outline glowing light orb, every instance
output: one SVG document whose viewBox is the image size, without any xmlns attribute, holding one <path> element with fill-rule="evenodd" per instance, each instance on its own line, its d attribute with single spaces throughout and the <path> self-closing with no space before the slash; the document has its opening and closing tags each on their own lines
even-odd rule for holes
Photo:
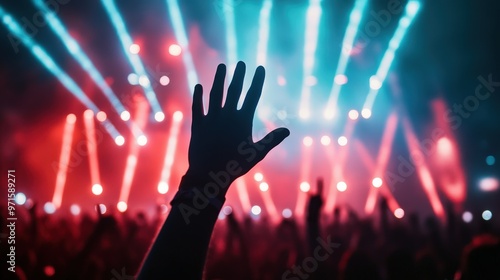
<svg viewBox="0 0 500 280">
<path fill-rule="evenodd" d="M 130 73 L 127 77 L 127 81 L 128 81 L 130 85 L 137 85 L 139 83 L 139 79 L 138 75 L 134 73 Z"/>
<path fill-rule="evenodd" d="M 330 137 L 325 135 L 326 136 L 322 136 L 321 139 L 321 141 L 322 145 L 327 146 L 331 143 L 331 139 Z"/>
<path fill-rule="evenodd" d="M 381 88 L 382 84 L 382 83 L 378 77 L 376 76 L 371 76 L 369 80 L 370 88 L 373 90 L 377 90 Z"/>
<path fill-rule="evenodd" d="M 124 121 L 128 121 L 130 118 L 130 113 L 127 111 L 122 111 L 120 115 L 121 119 Z"/>
<path fill-rule="evenodd" d="M 119 146 L 122 146 L 125 142 L 125 140 L 123 136 L 119 135 L 120 136 L 115 137 L 115 144 Z"/>
<path fill-rule="evenodd" d="M 340 146 L 346 146 L 348 142 L 347 138 L 345 136 L 341 136 L 337 139 L 339 140 L 337 141 Z"/>
<path fill-rule="evenodd" d="M 180 111 L 176 111 L 175 113 L 174 111 L 173 118 L 176 121 L 181 121 L 183 118 L 183 113 Z"/>
<path fill-rule="evenodd" d="M 303 138 L 303 144 L 308 147 L 310 147 L 313 143 L 313 139 L 309 136 L 307 136 Z"/>
<path fill-rule="evenodd" d="M 117 203 L 117 207 L 118 211 L 123 212 L 125 212 L 127 210 L 128 206 L 126 202 L 122 201 L 121 201 Z"/>
<path fill-rule="evenodd" d="M 102 185 L 101 185 L 97 183 L 92 186 L 92 192 L 94 195 L 98 195 L 102 194 L 103 190 L 103 189 Z"/>
<path fill-rule="evenodd" d="M 351 120 L 355 120 L 358 119 L 359 115 L 358 111 L 356 110 L 350 110 L 348 114 L 348 115 Z"/>
<path fill-rule="evenodd" d="M 467 211 L 465 211 L 462 215 L 462 219 L 465 223 L 469 223 L 473 220 L 473 216 L 471 212 Z"/>
<path fill-rule="evenodd" d="M 348 81 L 348 80 L 347 76 L 346 76 L 342 74 L 339 74 L 335 76 L 334 80 L 335 84 L 339 85 L 343 85 L 347 83 Z"/>
<path fill-rule="evenodd" d="M 175 56 L 179 56 L 181 54 L 182 50 L 182 49 L 179 45 L 175 44 L 171 44 L 173 45 L 170 45 L 168 50 L 170 55 Z"/>
<path fill-rule="evenodd" d="M 226 215 L 230 215 L 233 211 L 232 207 L 230 206 L 224 206 L 222 210 L 222 214 L 223 213 Z"/>
<path fill-rule="evenodd" d="M 55 205 L 51 202 L 46 202 L 44 205 L 43 210 L 44 208 L 45 213 L 50 214 L 51 214 L 55 213 L 56 209 Z"/>
<path fill-rule="evenodd" d="M 104 122 L 107 118 L 107 116 L 105 112 L 103 111 L 101 111 L 96 114 L 96 119 L 100 122 Z"/>
<path fill-rule="evenodd" d="M 262 210 L 261 211 L 261 207 L 257 205 L 255 205 L 251 207 L 251 213 L 256 216 L 260 215 Z"/>
<path fill-rule="evenodd" d="M 259 184 L 259 189 L 263 192 L 265 192 L 269 190 L 269 185 L 265 182 L 263 182 Z"/>
<path fill-rule="evenodd" d="M 162 181 L 162 182 L 159 183 L 157 188 L 158 192 L 158 193 L 162 194 L 166 194 L 168 192 L 169 188 L 169 187 L 168 183 Z"/>
<path fill-rule="evenodd" d="M 369 119 L 371 117 L 372 113 L 372 111 L 370 109 L 366 108 L 362 109 L 362 110 L 361 114 L 364 119 Z"/>
<path fill-rule="evenodd" d="M 20 192 L 16 194 L 14 200 L 16 203 L 16 204 L 20 205 L 24 205 L 25 204 L 27 199 L 25 194 L 21 192 Z"/>
<path fill-rule="evenodd" d="M 135 44 L 131 44 L 129 47 L 129 52 L 132 54 L 138 54 L 140 51 L 140 47 L 139 45 L 134 43 Z"/>
<path fill-rule="evenodd" d="M 287 208 L 285 208 L 282 212 L 283 219 L 284 218 L 291 218 L 292 214 L 293 214 L 291 209 Z"/>
<path fill-rule="evenodd" d="M 140 146 L 144 146 L 147 144 L 147 140 L 148 141 L 146 136 L 144 135 L 140 135 L 137 139 L 137 144 Z"/>
<path fill-rule="evenodd" d="M 309 192 L 310 190 L 310 184 L 307 182 L 302 182 L 299 187 L 302 192 Z"/>
<path fill-rule="evenodd" d="M 347 184 L 345 182 L 341 181 L 342 182 L 338 182 L 336 186 L 338 191 L 341 192 L 343 192 L 347 190 Z"/>
<path fill-rule="evenodd" d="M 156 112 L 154 116 L 155 120 L 158 122 L 162 122 L 165 118 L 165 116 L 163 112 Z"/>
<path fill-rule="evenodd" d="M 485 221 L 486 221 L 490 220 L 492 217 L 492 212 L 489 210 L 485 210 L 484 212 L 483 210 L 482 217 Z"/>
<path fill-rule="evenodd" d="M 397 208 L 394 212 L 395 217 L 399 219 L 403 218 L 405 214 L 404 210 L 401 208 Z"/>
<path fill-rule="evenodd" d="M 167 76 L 161 76 L 159 80 L 160 84 L 163 86 L 167 86 L 170 82 L 170 78 Z"/>
<path fill-rule="evenodd" d="M 261 182 L 263 179 L 263 174 L 259 172 L 258 172 L 254 174 L 254 180 L 258 182 Z"/>
<path fill-rule="evenodd" d="M 76 216 L 80 214 L 81 213 L 81 209 L 79 205 L 75 204 L 72 204 L 70 207 L 70 211 L 72 215 Z"/>
<path fill-rule="evenodd" d="M 377 177 L 373 179 L 372 182 L 373 187 L 378 188 L 382 186 L 383 182 L 381 178 Z"/>
</svg>

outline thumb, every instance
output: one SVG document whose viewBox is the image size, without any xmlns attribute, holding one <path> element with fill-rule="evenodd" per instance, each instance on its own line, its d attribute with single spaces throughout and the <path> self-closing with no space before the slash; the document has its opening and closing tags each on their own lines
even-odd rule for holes
<svg viewBox="0 0 500 280">
<path fill-rule="evenodd" d="M 284 139 L 290 135 L 290 131 L 286 128 L 277 128 L 269 133 L 263 138 L 254 144 L 257 146 L 261 146 L 263 148 L 259 149 L 256 149 L 259 151 L 256 160 L 258 162 L 262 160 L 268 153 L 268 152 L 281 143 Z"/>
</svg>

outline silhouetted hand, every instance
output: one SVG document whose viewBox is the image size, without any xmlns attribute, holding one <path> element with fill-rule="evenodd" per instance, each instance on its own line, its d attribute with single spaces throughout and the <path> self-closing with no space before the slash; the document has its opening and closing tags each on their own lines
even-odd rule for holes
<svg viewBox="0 0 500 280">
<path fill-rule="evenodd" d="M 223 63 L 218 66 L 210 94 L 208 113 L 204 115 L 203 104 L 203 90 L 201 85 L 196 85 L 194 92 L 192 108 L 192 116 L 191 139 L 189 149 L 189 168 L 186 175 L 190 180 L 201 181 L 205 179 L 212 180 L 214 176 L 223 177 L 227 175 L 224 182 L 226 187 L 237 178 L 243 175 L 265 157 L 268 152 L 284 140 L 289 134 L 289 130 L 285 128 L 279 128 L 271 132 L 259 141 L 254 142 L 252 138 L 252 126 L 255 110 L 261 95 L 266 70 L 261 65 L 257 68 L 241 109 L 236 109 L 242 90 L 245 72 L 245 66 L 244 62 L 239 62 L 236 67 L 233 78 L 229 86 L 224 107 L 222 105 L 226 67 Z"/>
</svg>

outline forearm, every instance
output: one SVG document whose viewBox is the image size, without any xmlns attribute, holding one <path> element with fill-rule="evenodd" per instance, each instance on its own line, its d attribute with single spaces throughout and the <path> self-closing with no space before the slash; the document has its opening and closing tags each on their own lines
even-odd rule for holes
<svg viewBox="0 0 500 280">
<path fill-rule="evenodd" d="M 198 182 L 195 187 L 183 179 L 183 183 L 181 183 L 180 192 L 172 202 L 172 208 L 155 241 L 141 269 L 138 279 L 201 279 L 205 260 L 212 232 L 220 210 L 224 201 L 223 197 L 206 203 L 209 198 L 193 195 L 201 192 L 193 191 L 194 189 L 201 190 L 202 183 Z"/>
</svg>

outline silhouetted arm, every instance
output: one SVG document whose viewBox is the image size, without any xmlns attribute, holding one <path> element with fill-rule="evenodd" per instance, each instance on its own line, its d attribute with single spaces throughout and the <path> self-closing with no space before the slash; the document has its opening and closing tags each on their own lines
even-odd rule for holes
<svg viewBox="0 0 500 280">
<path fill-rule="evenodd" d="M 196 85 L 193 96 L 191 137 L 189 149 L 189 167 L 180 184 L 179 190 L 171 203 L 172 208 L 145 261 L 139 274 L 139 279 L 201 279 L 206 255 L 211 235 L 219 212 L 225 200 L 225 195 L 230 184 L 237 178 L 245 174 L 256 164 L 263 159 L 269 151 L 284 140 L 290 134 L 287 128 L 278 128 L 259 141 L 254 143 L 252 136 L 252 124 L 254 115 L 261 93 L 266 71 L 261 66 L 257 68 L 241 109 L 237 110 L 237 104 L 241 94 L 245 72 L 245 63 L 239 62 L 228 90 L 226 101 L 222 107 L 226 67 L 221 63 L 218 67 L 210 95 L 208 114 L 204 114 L 203 109 L 202 94 L 203 90 L 201 85 Z"/>
</svg>

